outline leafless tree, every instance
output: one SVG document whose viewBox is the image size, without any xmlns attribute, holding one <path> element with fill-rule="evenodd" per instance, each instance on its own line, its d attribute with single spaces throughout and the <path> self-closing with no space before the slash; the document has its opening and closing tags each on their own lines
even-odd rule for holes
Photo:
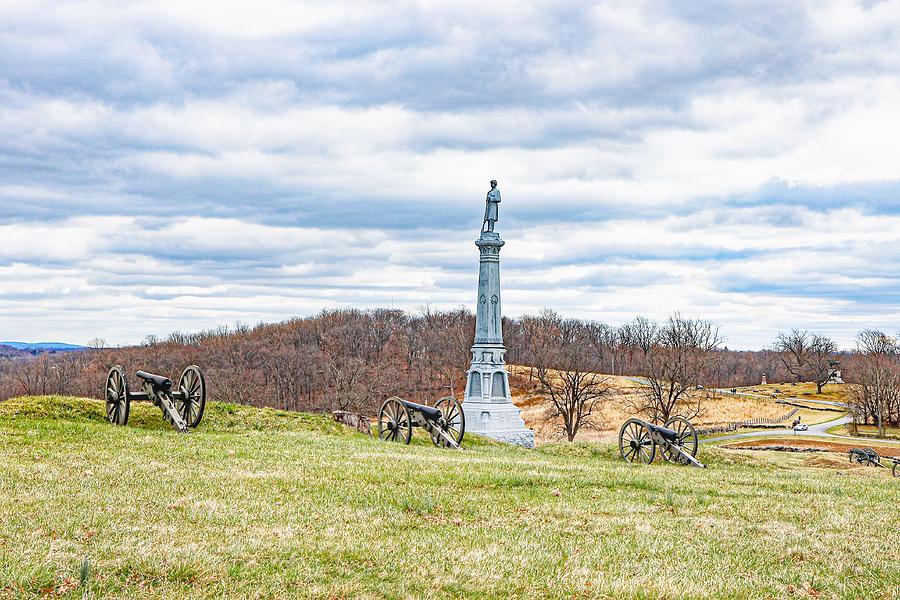
<svg viewBox="0 0 900 600">
<path fill-rule="evenodd" d="M 19 392 L 23 395 L 45 395 L 50 393 L 51 387 L 52 368 L 53 366 L 51 359 L 47 354 L 42 354 L 33 359 L 19 362 L 18 368 L 14 370 L 13 375 L 19 387 Z"/>
<path fill-rule="evenodd" d="M 856 422 L 867 423 L 870 417 L 878 427 L 878 435 L 883 437 L 885 422 L 893 418 L 900 421 L 900 417 L 891 414 L 894 407 L 900 405 L 900 366 L 897 361 L 900 354 L 898 340 L 880 331 L 866 330 L 857 335 L 857 349 L 861 362 L 859 369 L 859 382 L 855 388 L 851 404 Z"/>
<path fill-rule="evenodd" d="M 831 378 L 834 370 L 833 362 L 837 351 L 837 345 L 830 338 L 803 330 L 792 329 L 789 333 L 780 333 L 774 345 L 783 365 L 797 382 L 806 380 L 815 382 L 817 386 L 817 393 L 821 393 L 823 388 Z"/>
<path fill-rule="evenodd" d="M 822 389 L 831 379 L 834 373 L 835 355 L 837 351 L 837 346 L 835 342 L 827 337 L 819 335 L 813 335 L 809 344 L 808 361 L 808 372 L 811 380 L 815 382 L 817 387 L 817 393 L 822 393 Z"/>
<path fill-rule="evenodd" d="M 792 329 L 790 333 L 779 333 L 778 338 L 775 343 L 775 348 L 779 353 L 782 363 L 797 382 L 803 381 L 810 358 L 811 334 L 807 331 Z"/>
<path fill-rule="evenodd" d="M 106 348 L 108 346 L 107 342 L 104 338 L 100 337 L 92 338 L 88 343 L 88 348 L 98 350 Z"/>
<path fill-rule="evenodd" d="M 637 351 L 643 355 L 647 355 L 657 341 L 659 334 L 659 326 L 654 322 L 644 317 L 637 317 L 633 321 L 624 324 L 620 327 L 619 332 L 623 344 L 633 351 Z"/>
<path fill-rule="evenodd" d="M 448 393 L 455 397 L 462 388 L 461 384 L 465 379 L 465 366 L 470 358 L 470 348 L 474 335 L 474 318 L 471 312 L 464 308 L 460 308 L 449 311 L 436 311 L 425 309 L 422 315 L 424 326 L 424 338 L 428 365 L 446 385 L 441 395 Z"/>
<path fill-rule="evenodd" d="M 589 325 L 574 319 L 563 319 L 554 311 L 544 310 L 536 317 L 523 317 L 522 321 L 525 339 L 539 385 L 539 392 L 550 400 L 550 407 L 546 414 L 548 422 L 561 422 L 561 431 L 568 441 L 573 441 L 579 430 L 597 425 L 590 418 L 598 404 L 609 396 L 608 379 L 598 372 L 602 363 L 602 346 L 596 347 L 594 337 L 597 332 Z"/>
<path fill-rule="evenodd" d="M 637 399 L 632 401 L 632 409 L 656 422 L 664 422 L 677 414 L 691 419 L 700 413 L 706 394 L 703 387 L 711 354 L 716 350 L 721 342 L 718 327 L 711 322 L 699 319 L 686 319 L 676 312 L 661 326 L 640 317 L 623 327 L 623 335 L 642 353 L 643 373 L 646 381 Z"/>
</svg>

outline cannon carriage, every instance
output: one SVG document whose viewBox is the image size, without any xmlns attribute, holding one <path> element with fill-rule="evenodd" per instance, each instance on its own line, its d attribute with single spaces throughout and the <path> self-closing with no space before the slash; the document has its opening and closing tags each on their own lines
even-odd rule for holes
<svg viewBox="0 0 900 600">
<path fill-rule="evenodd" d="M 142 391 L 132 392 L 128 384 L 124 369 L 116 364 L 108 372 L 105 392 L 107 420 L 116 425 L 127 425 L 131 401 L 150 401 L 162 411 L 164 417 L 177 431 L 185 433 L 191 428 L 195 428 L 199 425 L 204 413 L 206 398 L 205 380 L 201 369 L 194 364 L 185 368 L 178 380 L 177 388 L 169 378 L 138 370 L 136 375 L 141 381 Z"/>
<path fill-rule="evenodd" d="M 865 466 L 881 466 L 880 457 L 878 453 L 874 449 L 868 448 L 854 448 L 849 451 L 849 459 L 851 463 L 861 464 Z"/>
<path fill-rule="evenodd" d="M 866 466 L 872 466 L 885 468 L 889 468 L 887 465 L 882 463 L 882 457 L 873 448 L 854 448 L 849 451 L 849 459 L 851 463 L 857 463 Z M 884 459 L 893 463 L 891 469 L 893 477 L 900 477 L 900 459 L 889 457 L 884 457 Z"/>
<path fill-rule="evenodd" d="M 657 448 L 666 461 L 676 464 L 690 464 L 697 467 L 706 468 L 696 458 L 699 442 L 696 430 L 688 420 L 680 416 L 669 418 L 662 427 L 638 418 L 629 418 L 620 429 L 618 439 L 620 456 L 628 462 L 652 463 L 656 456 Z"/>
<path fill-rule="evenodd" d="M 438 447 L 460 449 L 465 430 L 465 419 L 461 404 L 455 398 L 448 396 L 438 400 L 433 407 L 403 400 L 398 397 L 388 398 L 381 406 L 378 415 L 377 432 L 379 439 L 407 444 L 411 443 L 413 427 L 421 427 L 429 433 L 434 444 Z"/>
</svg>

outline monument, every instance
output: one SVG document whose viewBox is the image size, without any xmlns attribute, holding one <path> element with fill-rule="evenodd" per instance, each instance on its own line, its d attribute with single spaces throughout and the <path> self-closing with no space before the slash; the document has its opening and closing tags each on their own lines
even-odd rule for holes
<svg viewBox="0 0 900 600">
<path fill-rule="evenodd" d="M 519 410 L 511 401 L 508 373 L 505 366 L 505 350 L 502 334 L 499 253 L 505 243 L 493 229 L 499 215 L 500 192 L 496 180 L 491 180 L 491 190 L 487 193 L 484 219 L 480 236 L 475 243 L 480 252 L 475 341 L 471 348 L 472 360 L 468 375 L 463 411 L 465 415 L 466 431 L 483 435 L 502 441 L 527 447 L 534 447 L 534 433 L 526 427 Z"/>
<path fill-rule="evenodd" d="M 842 379 L 842 375 L 839 361 L 835 360 L 831 360 L 829 363 L 830 374 L 826 384 L 845 384 L 844 380 Z"/>
</svg>

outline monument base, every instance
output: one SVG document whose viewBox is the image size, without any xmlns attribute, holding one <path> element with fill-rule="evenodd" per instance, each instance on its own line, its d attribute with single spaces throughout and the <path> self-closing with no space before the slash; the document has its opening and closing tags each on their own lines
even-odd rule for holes
<svg viewBox="0 0 900 600">
<path fill-rule="evenodd" d="M 480 399 L 468 398 L 463 403 L 463 410 L 466 422 L 466 432 L 482 435 L 500 441 L 529 448 L 533 448 L 535 444 L 534 432 L 526 427 L 519 408 L 514 405 L 511 400 L 499 401 L 484 401 Z"/>
</svg>

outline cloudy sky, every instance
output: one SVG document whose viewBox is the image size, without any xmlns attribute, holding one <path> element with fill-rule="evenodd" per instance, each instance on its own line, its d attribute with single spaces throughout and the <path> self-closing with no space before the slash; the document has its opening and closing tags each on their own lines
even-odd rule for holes
<svg viewBox="0 0 900 600">
<path fill-rule="evenodd" d="M 0 340 L 85 342 L 99 336 L 115 344 L 227 323 L 273 321 L 339 306 L 450 307 L 474 304 L 478 232 L 489 179 L 500 180 L 504 310 L 512 316 L 552 307 L 565 314 L 618 324 L 638 314 L 661 318 L 674 311 L 716 320 L 732 348 L 762 348 L 781 330 L 796 326 L 832 335 L 847 348 L 860 328 L 900 330 L 900 2 L 543 2 L 540 9 L 518 1 L 376 2 L 53 2 L 0 0 Z"/>
</svg>

